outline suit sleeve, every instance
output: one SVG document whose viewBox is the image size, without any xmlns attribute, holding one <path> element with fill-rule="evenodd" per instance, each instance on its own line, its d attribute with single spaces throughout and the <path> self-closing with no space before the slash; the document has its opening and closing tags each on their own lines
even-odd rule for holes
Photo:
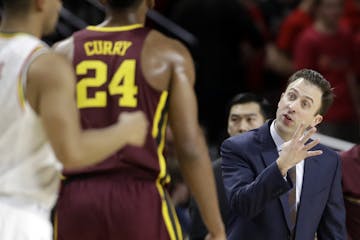
<svg viewBox="0 0 360 240">
<path fill-rule="evenodd" d="M 343 194 L 341 184 L 341 167 L 340 160 L 337 154 L 337 163 L 335 175 L 332 184 L 331 189 L 328 200 L 326 205 L 319 225 L 317 234 L 319 240 L 328 239 L 338 239 L 336 240 L 346 239 L 346 235 L 347 235 L 346 231 L 345 220 L 345 209 L 344 205 Z"/>
<path fill-rule="evenodd" d="M 279 170 L 275 161 L 262 170 L 258 175 L 255 170 L 255 164 L 263 164 L 257 152 L 244 154 L 245 150 L 240 151 L 239 149 L 245 149 L 246 147 L 234 142 L 230 138 L 223 143 L 221 147 L 221 155 L 223 159 L 222 166 L 224 185 L 231 209 L 244 217 L 252 218 L 259 214 L 266 206 L 266 204 L 282 195 L 292 188 L 291 182 L 285 181 Z"/>
</svg>

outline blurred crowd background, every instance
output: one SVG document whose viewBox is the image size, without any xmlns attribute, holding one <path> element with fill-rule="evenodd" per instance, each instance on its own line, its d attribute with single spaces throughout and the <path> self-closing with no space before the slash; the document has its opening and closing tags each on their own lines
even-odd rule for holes
<svg viewBox="0 0 360 240">
<path fill-rule="evenodd" d="M 194 59 L 196 70 L 196 90 L 198 101 L 200 122 L 203 127 L 211 152 L 213 160 L 217 158 L 217 150 L 222 141 L 227 137 L 227 118 L 228 104 L 232 97 L 241 92 L 252 92 L 269 100 L 274 118 L 277 103 L 290 75 L 297 70 L 303 68 L 311 68 L 321 73 L 333 85 L 336 96 L 334 104 L 319 128 L 320 133 L 356 144 L 360 144 L 360 0 L 156 0 L 155 8 L 149 12 L 146 24 L 184 43 L 189 49 Z M 63 0 L 63 8 L 55 33 L 43 39 L 50 45 L 69 36 L 74 32 L 86 26 L 99 24 L 104 18 L 104 9 L 98 0 Z M 190 232 L 190 219 L 188 208 L 190 193 L 178 171 L 176 156 L 173 146 L 171 131 L 167 131 L 166 152 L 169 168 L 173 179 L 170 191 L 185 234 Z M 355 169 L 352 167 L 344 167 L 344 169 Z"/>
<path fill-rule="evenodd" d="M 323 74 L 335 88 L 336 98 L 334 105 L 320 128 L 320 132 L 334 137 L 353 142 L 359 142 L 360 90 L 359 92 L 360 60 L 360 0 L 207 0 L 157 0 L 154 10 L 149 12 L 147 24 L 186 44 L 192 53 L 195 62 L 197 77 L 196 86 L 199 108 L 199 117 L 210 146 L 218 146 L 226 136 L 226 107 L 231 97 L 240 92 L 252 92 L 266 97 L 272 104 L 276 104 L 290 74 L 300 68 L 311 68 Z M 64 5 L 56 33 L 44 39 L 50 44 L 69 36 L 75 31 L 88 25 L 96 25 L 104 19 L 104 7 L 96 0 L 63 0 Z"/>
</svg>

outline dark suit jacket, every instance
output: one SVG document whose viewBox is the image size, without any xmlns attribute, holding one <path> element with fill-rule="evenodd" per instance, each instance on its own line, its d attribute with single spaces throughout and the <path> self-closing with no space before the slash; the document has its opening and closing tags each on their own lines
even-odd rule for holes
<svg viewBox="0 0 360 240">
<path fill-rule="evenodd" d="M 292 183 L 290 179 L 285 180 L 278 169 L 276 162 L 278 155 L 276 146 L 270 134 L 271 121 L 268 121 L 260 128 L 225 140 L 221 148 L 223 177 L 225 187 L 231 210 L 231 215 L 227 224 L 228 228 L 228 239 L 233 240 L 281 240 L 290 239 L 290 233 L 291 225 L 287 193 L 292 187 Z M 344 201 L 343 200 L 341 184 L 341 167 L 338 155 L 327 147 L 319 144 L 311 150 L 322 149 L 323 155 L 307 158 L 304 165 L 304 175 L 300 202 L 297 215 L 297 223 L 294 231 L 296 240 L 314 240 L 314 236 L 317 231 L 318 240 L 329 239 L 341 240 L 346 238 Z"/>
<path fill-rule="evenodd" d="M 215 179 L 220 210 L 221 215 L 224 222 L 226 222 L 230 214 L 230 210 L 223 183 L 221 167 L 221 158 L 220 158 L 213 162 L 213 168 Z M 198 208 L 193 198 L 190 204 L 190 213 L 192 222 L 191 225 L 190 236 L 190 240 L 203 240 L 208 232 L 203 222 Z"/>
</svg>

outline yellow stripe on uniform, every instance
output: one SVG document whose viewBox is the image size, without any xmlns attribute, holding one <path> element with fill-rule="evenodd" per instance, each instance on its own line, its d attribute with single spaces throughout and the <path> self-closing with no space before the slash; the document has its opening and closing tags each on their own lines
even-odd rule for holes
<svg viewBox="0 0 360 240">
<path fill-rule="evenodd" d="M 183 239 L 180 225 L 175 212 L 174 213 L 172 205 L 166 199 L 166 194 L 164 189 L 161 183 L 163 179 L 167 180 L 168 178 L 166 175 L 166 163 L 164 155 L 163 157 L 163 152 L 165 144 L 165 135 L 167 123 L 167 114 L 163 115 L 167 101 L 168 93 L 167 91 L 164 91 L 160 97 L 159 103 L 156 110 L 153 123 L 152 130 L 152 135 L 154 139 L 158 139 L 160 134 L 160 139 L 157 150 L 158 157 L 160 170 L 158 177 L 156 181 L 156 186 L 161 198 L 162 202 L 162 213 L 167 230 L 169 234 L 171 240 L 178 240 Z M 160 127 L 159 125 L 163 119 L 162 125 Z"/>
<path fill-rule="evenodd" d="M 170 201 L 169 205 L 170 207 L 170 211 L 171 211 L 174 218 L 176 229 L 179 239 L 180 240 L 182 240 L 183 239 L 181 226 L 177 216 L 176 211 L 172 203 Z"/>
<path fill-rule="evenodd" d="M 155 113 L 153 125 L 152 130 L 152 137 L 156 139 L 158 135 L 159 127 L 160 119 L 161 121 L 162 111 L 163 111 L 166 104 L 167 99 L 168 95 L 168 93 L 167 91 L 163 91 L 163 93 L 161 94 L 159 103 Z"/>
<path fill-rule="evenodd" d="M 58 240 L 58 215 L 57 210 L 55 210 L 54 219 L 53 234 L 53 238 L 54 240 Z"/>
<path fill-rule="evenodd" d="M 156 181 L 156 186 L 160 194 L 162 201 L 162 213 L 166 227 L 168 231 L 170 238 L 170 240 L 181 240 L 183 239 L 181 227 L 174 208 L 171 203 L 166 201 L 165 191 L 164 191 L 163 187 L 160 183 L 160 181 Z M 172 220 L 170 215 L 171 213 L 174 221 L 174 223 Z"/>
<path fill-rule="evenodd" d="M 0 37 L 3 38 L 12 38 L 16 36 L 23 35 L 25 35 L 25 33 L 19 32 L 10 33 L 4 32 L 0 32 Z"/>
<path fill-rule="evenodd" d="M 22 77 L 20 76 L 18 80 L 17 88 L 18 92 L 18 97 L 21 108 L 24 109 L 25 107 L 25 98 L 23 86 L 22 81 Z"/>
<path fill-rule="evenodd" d="M 89 26 L 85 29 L 93 31 L 108 32 L 128 31 L 138 28 L 141 28 L 145 25 L 141 24 L 133 24 L 131 25 L 124 26 L 118 27 L 109 27 L 93 26 Z"/>
<path fill-rule="evenodd" d="M 18 80 L 18 84 L 17 89 L 19 102 L 22 109 L 26 108 L 25 107 L 25 97 L 23 85 L 23 74 L 26 74 L 24 67 L 26 67 L 30 60 L 33 56 L 38 50 L 43 49 L 43 47 L 44 46 L 40 45 L 37 47 L 32 51 L 24 62 L 23 66 L 21 67 L 20 74 Z"/>
</svg>

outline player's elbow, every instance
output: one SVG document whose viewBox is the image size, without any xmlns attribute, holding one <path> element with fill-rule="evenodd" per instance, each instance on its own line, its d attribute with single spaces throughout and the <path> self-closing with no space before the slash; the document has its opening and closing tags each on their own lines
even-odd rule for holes
<svg viewBox="0 0 360 240">
<path fill-rule="evenodd" d="M 57 156 L 59 160 L 63 165 L 64 169 L 72 169 L 81 167 L 81 162 L 82 160 L 81 153 L 79 150 L 72 146 L 64 146 L 57 154 Z"/>
</svg>

